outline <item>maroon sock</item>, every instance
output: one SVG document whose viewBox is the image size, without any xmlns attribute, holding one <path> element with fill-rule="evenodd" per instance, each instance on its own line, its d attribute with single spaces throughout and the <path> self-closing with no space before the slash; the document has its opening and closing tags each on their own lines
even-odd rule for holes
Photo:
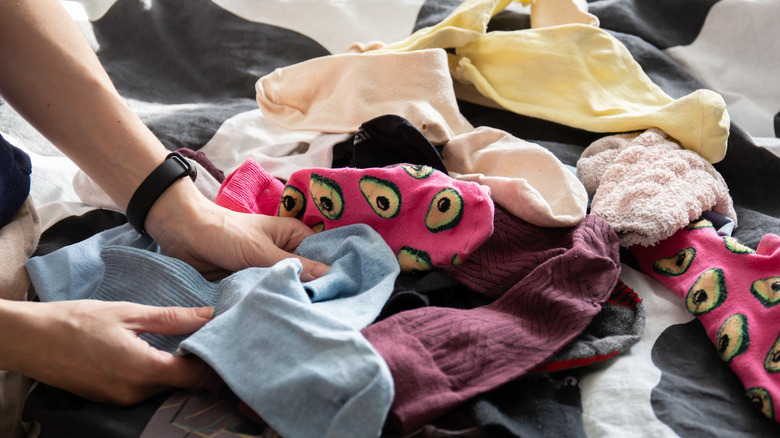
<svg viewBox="0 0 780 438">
<path fill-rule="evenodd" d="M 607 223 L 595 216 L 587 216 L 581 224 L 572 228 L 546 228 L 533 226 L 496 207 L 494 235 L 451 275 L 477 291 L 499 299 L 484 307 L 466 310 L 436 307 L 428 307 L 402 312 L 365 328 L 362 332 L 388 363 L 395 381 L 395 397 L 391 410 L 391 417 L 403 433 L 408 433 L 445 413 L 467 399 L 495 388 L 529 371 L 549 358 L 582 332 L 614 289 L 620 271 L 618 238 Z"/>
</svg>

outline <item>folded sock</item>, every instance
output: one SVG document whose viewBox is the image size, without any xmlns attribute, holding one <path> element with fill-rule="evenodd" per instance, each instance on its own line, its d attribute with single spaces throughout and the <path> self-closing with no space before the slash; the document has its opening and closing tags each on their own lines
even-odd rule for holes
<svg viewBox="0 0 780 438">
<path fill-rule="evenodd" d="M 286 183 L 279 207 L 279 216 L 295 217 L 316 230 L 326 230 L 356 223 L 368 224 L 382 236 L 396 255 L 403 271 L 428 270 L 435 267 L 456 265 L 462 262 L 492 234 L 494 205 L 487 187 L 476 183 L 456 180 L 428 166 L 397 165 L 381 168 L 359 169 L 351 168 L 329 169 L 307 169 L 295 172 Z"/>
<path fill-rule="evenodd" d="M 445 143 L 451 137 L 474 129 L 459 111 L 455 97 L 446 54 L 441 48 L 407 53 L 347 53 L 317 58 L 279 69 L 259 79 L 256 84 L 258 105 L 267 119 L 280 126 L 292 130 L 305 130 L 335 133 L 355 133 L 363 122 L 385 114 L 395 114 L 406 119 L 422 132 L 428 140 L 437 145 Z"/>
<path fill-rule="evenodd" d="M 451 271 L 453 276 L 476 291 L 498 298 L 487 306 L 466 310 L 438 307 L 428 307 L 402 312 L 366 327 L 362 332 L 388 363 L 395 381 L 395 399 L 390 413 L 403 433 L 408 433 L 445 413 L 463 401 L 497 387 L 526 373 L 545 361 L 579 335 L 597 313 L 614 288 L 620 270 L 617 237 L 604 221 L 589 215 L 580 225 L 569 229 L 536 227 L 513 217 L 499 208 L 496 212 L 495 233 L 463 265 Z"/>
<path fill-rule="evenodd" d="M 780 236 L 768 234 L 763 237 L 755 251 L 729 236 L 720 236 L 710 222 L 702 219 L 694 222 L 652 247 L 636 246 L 629 248 L 637 260 L 643 272 L 661 282 L 682 298 L 685 306 L 702 324 L 722 360 L 726 362 L 743 383 L 748 401 L 769 418 L 780 422 L 780 305 L 780 242 Z"/>
</svg>

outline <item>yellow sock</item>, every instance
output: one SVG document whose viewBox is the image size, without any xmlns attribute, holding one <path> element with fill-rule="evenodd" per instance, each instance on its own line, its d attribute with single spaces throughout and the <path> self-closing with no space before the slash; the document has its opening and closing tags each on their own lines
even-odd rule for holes
<svg viewBox="0 0 780 438">
<path fill-rule="evenodd" d="M 570 9 L 575 6 L 574 1 L 540 0 L 523 0 L 524 5 L 532 4 L 532 19 L 537 8 L 538 23 L 531 29 L 508 32 L 487 32 L 487 24 L 493 16 L 508 6 L 512 0 L 467 0 L 439 24 L 416 32 L 404 40 L 382 47 L 379 51 L 409 51 L 430 48 L 456 48 L 456 55 L 449 55 L 452 74 L 457 81 L 473 86 L 480 94 L 475 98 L 460 92 L 470 87 L 458 88 L 458 98 L 484 104 L 484 97 L 510 111 L 594 132 L 613 133 L 658 128 L 678 141 L 683 147 L 695 151 L 712 163 L 722 160 L 726 152 L 730 121 L 722 96 L 710 90 L 698 90 L 679 99 L 672 98 L 652 82 L 622 43 L 597 26 L 597 20 L 589 25 L 579 24 L 588 17 Z M 581 22 L 539 27 L 567 20 L 562 14 L 557 21 L 551 15 L 572 13 L 571 20 Z"/>
<path fill-rule="evenodd" d="M 452 73 L 457 80 L 473 84 L 481 94 L 514 112 L 594 132 L 622 132 L 658 128 L 677 140 L 686 148 L 695 151 L 713 164 L 725 156 L 730 121 L 723 98 L 711 90 L 701 89 L 676 100 L 669 96 L 650 80 L 622 43 L 600 28 L 579 24 L 571 24 L 509 32 L 490 32 L 457 50 L 457 65 Z"/>
</svg>

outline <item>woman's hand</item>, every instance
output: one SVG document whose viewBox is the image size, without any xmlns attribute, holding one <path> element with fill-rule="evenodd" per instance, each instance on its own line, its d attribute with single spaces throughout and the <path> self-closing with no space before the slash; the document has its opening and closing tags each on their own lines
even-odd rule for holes
<svg viewBox="0 0 780 438">
<path fill-rule="evenodd" d="M 0 302 L 0 327 L 4 330 L 0 336 L 0 368 L 20 372 L 32 378 L 95 401 L 124 405 L 131 405 L 157 393 L 176 387 L 191 387 L 197 385 L 208 371 L 207 365 L 194 357 L 175 356 L 152 347 L 137 336 L 142 333 L 154 333 L 170 335 L 193 333 L 209 321 L 214 313 L 212 308 L 155 307 L 123 302 L 109 302 L 88 300 L 52 302 L 46 303 L 4 301 Z"/>
<path fill-rule="evenodd" d="M 183 260 L 197 269 L 207 278 L 216 279 L 247 267 L 268 267 L 283 259 L 293 257 L 300 259 L 303 266 L 301 277 L 302 281 L 308 281 L 326 274 L 329 269 L 327 265 L 292 254 L 303 239 L 314 232 L 297 219 L 235 212 L 217 205 L 205 198 L 195 187 L 188 178 L 175 182 L 155 203 L 150 211 L 145 223 L 146 230 L 162 248 L 165 254 Z"/>
</svg>

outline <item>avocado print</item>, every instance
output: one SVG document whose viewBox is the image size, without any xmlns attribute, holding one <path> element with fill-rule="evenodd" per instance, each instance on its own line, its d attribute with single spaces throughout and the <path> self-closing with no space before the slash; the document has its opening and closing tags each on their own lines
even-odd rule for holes
<svg viewBox="0 0 780 438">
<path fill-rule="evenodd" d="M 424 179 L 430 176 L 435 170 L 430 166 L 418 165 L 402 165 L 403 169 L 411 176 L 416 179 Z"/>
<path fill-rule="evenodd" d="M 322 214 L 328 219 L 333 220 L 337 220 L 341 217 L 344 210 L 344 198 L 343 193 L 339 185 L 334 181 L 318 174 L 312 173 L 310 177 L 310 193 L 314 203 Z"/>
<path fill-rule="evenodd" d="M 367 175 L 361 178 L 359 182 L 359 187 L 361 192 L 375 213 L 381 217 L 387 219 L 395 217 L 399 212 L 401 208 L 401 194 L 396 184 L 390 181 Z"/>
<path fill-rule="evenodd" d="M 732 252 L 736 254 L 751 254 L 756 252 L 751 248 L 746 246 L 741 243 L 736 239 L 730 236 L 724 236 L 723 238 L 727 249 Z"/>
<path fill-rule="evenodd" d="M 397 253 L 397 258 L 402 271 L 406 272 L 419 271 L 433 270 L 433 264 L 429 254 L 424 251 L 407 246 L 403 246 Z"/>
<path fill-rule="evenodd" d="M 765 307 L 770 308 L 780 303 L 780 276 L 774 276 L 764 279 L 760 279 L 753 282 L 751 286 L 751 292 Z"/>
<path fill-rule="evenodd" d="M 451 260 L 451 264 L 454 266 L 458 266 L 459 265 L 463 262 L 459 255 L 459 254 L 456 253 L 452 258 Z"/>
<path fill-rule="evenodd" d="M 455 189 L 449 188 L 444 188 L 436 194 L 431 202 L 426 215 L 425 220 L 426 227 L 431 231 L 435 233 L 456 227 L 463 215 L 464 204 L 461 195 Z"/>
<path fill-rule="evenodd" d="M 701 228 L 714 228 L 713 224 L 709 221 L 703 218 L 698 218 L 700 219 L 695 220 L 685 227 L 685 229 L 689 230 L 693 230 Z"/>
<path fill-rule="evenodd" d="M 747 317 L 741 313 L 736 313 L 727 318 L 721 326 L 718 331 L 715 343 L 718 354 L 724 362 L 728 363 L 735 357 L 745 352 L 750 344 L 749 330 Z"/>
<path fill-rule="evenodd" d="M 773 419 L 774 415 L 773 402 L 770 394 L 766 389 L 758 387 L 754 387 L 747 389 L 745 395 L 753 406 L 760 412 L 768 418 Z"/>
<path fill-rule="evenodd" d="M 683 274 L 687 271 L 694 259 L 697 251 L 693 248 L 689 247 L 679 251 L 673 256 L 657 260 L 653 265 L 653 271 L 658 274 L 668 276 L 678 276 Z"/>
<path fill-rule="evenodd" d="M 780 372 L 780 335 L 779 335 L 766 357 L 764 363 L 764 367 L 767 371 L 771 373 L 775 373 Z"/>
<path fill-rule="evenodd" d="M 687 293 L 685 301 L 688 311 L 695 316 L 698 316 L 713 310 L 722 304 L 726 300 L 727 293 L 724 274 L 722 270 L 718 268 L 713 268 L 702 273 Z"/>
<path fill-rule="evenodd" d="M 283 217 L 292 217 L 300 219 L 305 211 L 306 201 L 304 194 L 300 190 L 293 186 L 287 185 L 284 189 L 281 198 L 278 210 L 277 215 Z"/>
<path fill-rule="evenodd" d="M 310 227 L 315 233 L 319 233 L 325 230 L 325 226 L 324 222 L 318 222 Z"/>
</svg>

